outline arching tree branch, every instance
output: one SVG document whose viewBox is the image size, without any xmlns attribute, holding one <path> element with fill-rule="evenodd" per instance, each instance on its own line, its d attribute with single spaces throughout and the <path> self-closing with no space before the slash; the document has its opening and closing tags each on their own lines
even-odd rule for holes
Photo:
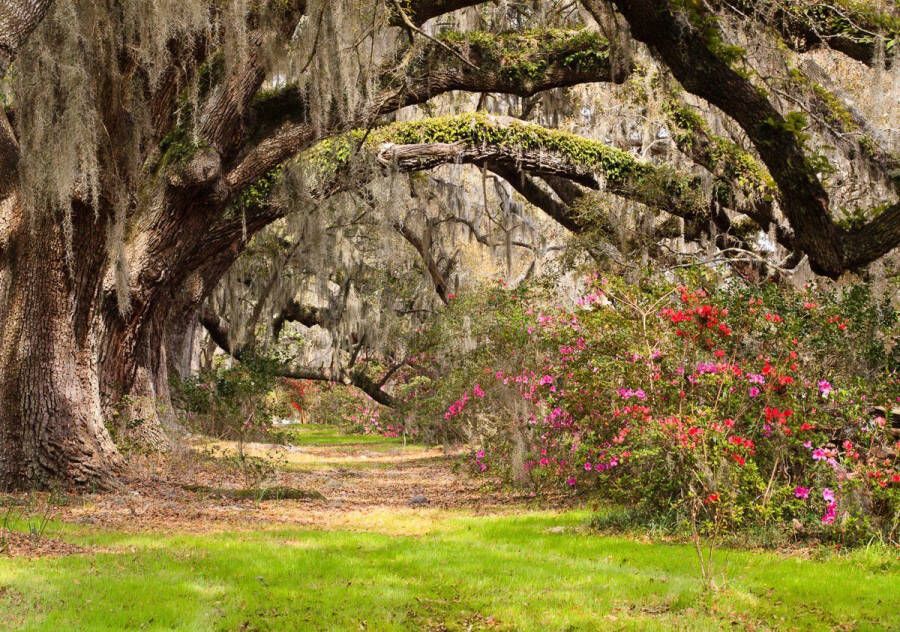
<svg viewBox="0 0 900 632">
<path fill-rule="evenodd" d="M 779 188 L 782 209 L 793 229 L 796 247 L 808 255 L 811 266 L 817 272 L 836 277 L 849 268 L 878 259 L 898 244 L 890 241 L 894 231 L 883 231 L 880 223 L 873 222 L 857 231 L 852 237 L 830 217 L 828 196 L 807 153 L 802 126 L 804 122 L 798 117 L 784 117 L 739 68 L 718 27 L 715 16 L 698 2 L 676 8 L 670 0 L 614 0 L 616 6 L 628 21 L 635 37 L 650 46 L 687 90 L 713 104 L 734 119 L 749 137 Z M 871 244 L 864 261 L 850 256 L 848 239 L 863 241 L 871 237 Z M 598 0 L 584 0 L 585 6 L 598 16 L 603 13 Z"/>
<path fill-rule="evenodd" d="M 346 374 L 335 375 L 326 370 L 285 366 L 279 368 L 276 373 L 279 377 L 320 381 L 325 381 L 354 386 L 364 392 L 375 401 L 385 406 L 392 407 L 396 406 L 396 400 L 388 393 L 382 389 L 383 383 L 377 383 L 370 378 L 361 370 L 353 371 Z M 240 361 L 246 354 L 246 350 L 239 348 L 233 348 L 227 326 L 212 310 L 204 309 L 199 316 L 199 320 L 217 346 L 223 351 Z"/>
<path fill-rule="evenodd" d="M 479 33 L 445 36 L 454 39 L 464 57 L 472 61 L 474 68 L 450 57 L 432 42 L 425 42 L 415 54 L 415 61 L 398 73 L 396 67 L 385 69 L 382 90 L 371 108 L 358 114 L 352 126 L 368 127 L 370 122 L 406 106 L 423 103 L 434 97 L 452 91 L 491 92 L 528 96 L 548 89 L 622 78 L 613 75 L 607 41 L 597 34 L 581 29 L 565 31 L 555 30 L 535 33 L 502 35 Z M 226 182 L 230 190 L 239 191 L 319 139 L 307 121 L 304 107 L 298 102 L 295 109 L 296 119 L 286 121 L 246 150 L 227 175 Z"/>
</svg>

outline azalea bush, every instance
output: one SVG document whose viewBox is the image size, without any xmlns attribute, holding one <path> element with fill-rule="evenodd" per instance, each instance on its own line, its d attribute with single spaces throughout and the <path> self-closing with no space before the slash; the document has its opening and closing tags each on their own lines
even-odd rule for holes
<svg viewBox="0 0 900 632">
<path fill-rule="evenodd" d="M 433 425 L 446 435 L 462 434 L 475 444 L 470 462 L 476 471 L 492 470 L 539 487 L 564 487 L 576 493 L 598 493 L 627 507 L 633 519 L 677 529 L 690 527 L 708 532 L 753 530 L 852 543 L 876 536 L 897 542 L 900 513 L 900 475 L 891 412 L 899 404 L 897 317 L 889 301 L 875 299 L 864 284 L 840 292 L 792 291 L 776 286 L 715 288 L 696 272 L 689 282 L 671 283 L 648 279 L 636 286 L 597 277 L 572 307 L 555 306 L 541 290 L 493 291 L 480 303 L 500 309 L 478 327 L 475 350 L 461 355 L 445 380 L 443 409 Z"/>
<path fill-rule="evenodd" d="M 370 434 L 388 437 L 399 437 L 407 433 L 400 415 L 394 413 L 374 401 L 367 395 L 356 389 L 343 385 L 327 383 L 321 383 L 312 387 L 308 408 L 308 420 L 313 423 L 322 423 L 340 426 L 346 432 L 352 434 Z"/>
</svg>

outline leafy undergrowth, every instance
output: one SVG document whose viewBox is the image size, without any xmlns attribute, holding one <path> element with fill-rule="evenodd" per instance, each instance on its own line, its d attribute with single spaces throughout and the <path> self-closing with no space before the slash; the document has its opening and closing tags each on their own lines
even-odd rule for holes
<svg viewBox="0 0 900 632">
<path fill-rule="evenodd" d="M 517 630 L 614 629 L 720 629 L 725 625 L 742 629 L 897 629 L 900 619 L 894 600 L 900 566 L 891 550 L 871 549 L 813 560 L 742 551 L 720 553 L 727 580 L 720 592 L 704 593 L 699 585 L 695 555 L 689 547 L 596 536 L 585 528 L 590 517 L 586 512 L 533 512 L 501 517 L 477 517 L 425 510 L 432 521 L 424 534 L 400 535 L 370 524 L 370 530 L 271 530 L 202 536 L 152 533 L 139 535 L 66 527 L 67 539 L 83 547 L 102 547 L 103 553 L 27 560 L 0 559 L 0 628 L 32 630 L 88 629 L 279 630 L 328 629 L 513 629 Z M 399 512 L 398 521 L 409 520 L 413 513 Z"/>
</svg>

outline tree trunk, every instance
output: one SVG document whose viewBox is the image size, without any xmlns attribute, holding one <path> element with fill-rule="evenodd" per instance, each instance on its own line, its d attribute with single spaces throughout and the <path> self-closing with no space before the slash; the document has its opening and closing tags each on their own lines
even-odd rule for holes
<svg viewBox="0 0 900 632">
<path fill-rule="evenodd" d="M 169 338 L 183 336 L 185 320 L 189 318 L 201 301 L 200 290 L 191 282 L 199 276 L 191 271 L 197 264 L 193 257 L 203 260 L 204 253 L 196 254 L 209 223 L 209 215 L 219 209 L 191 206 L 192 192 L 177 191 L 157 210 L 158 216 L 144 226 L 139 237 L 134 237 L 129 259 L 134 268 L 129 281 L 130 312 L 120 315 L 114 295 L 107 296 L 104 312 L 105 331 L 100 352 L 102 394 L 105 408 L 114 419 L 115 436 L 120 446 L 146 451 L 164 451 L 172 447 L 172 436 L 182 432 L 176 421 L 169 386 Z"/>
<path fill-rule="evenodd" d="M 56 485 L 106 488 L 112 486 L 123 462 L 103 422 L 96 353 L 101 274 L 106 262 L 103 221 L 90 209 L 80 206 L 72 210 L 72 235 L 67 238 L 63 219 L 48 209 L 26 214 L 19 207 L 11 216 L 10 237 L 0 327 L 0 489 L 35 489 Z M 67 260 L 66 251 L 80 254 Z"/>
<path fill-rule="evenodd" d="M 122 322 L 118 315 L 116 306 L 112 306 L 113 313 L 107 318 L 108 326 L 101 356 L 101 390 L 104 407 L 117 443 L 120 447 L 145 451 L 167 451 L 172 445 L 171 431 L 175 430 L 175 419 L 170 396 L 162 333 L 162 318 L 156 310 L 146 317 L 148 322 Z"/>
</svg>

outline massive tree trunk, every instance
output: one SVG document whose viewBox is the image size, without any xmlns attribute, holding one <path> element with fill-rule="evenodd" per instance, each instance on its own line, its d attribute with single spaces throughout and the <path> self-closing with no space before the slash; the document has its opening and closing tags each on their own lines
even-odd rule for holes
<svg viewBox="0 0 900 632">
<path fill-rule="evenodd" d="M 60 214 L 43 208 L 30 213 L 18 207 L 9 215 L 11 222 L 0 336 L 0 489 L 44 488 L 59 483 L 68 486 L 105 488 L 113 484 L 123 462 L 103 422 L 95 348 L 97 344 L 102 273 L 106 263 L 103 218 L 95 218 L 93 210 L 77 204 L 72 209 L 72 236 L 67 236 Z M 66 251 L 78 254 L 69 258 Z"/>
<path fill-rule="evenodd" d="M 104 312 L 105 330 L 101 351 L 101 389 L 106 409 L 114 413 L 121 445 L 143 450 L 164 450 L 170 448 L 173 431 L 178 431 L 170 394 L 167 352 L 169 331 L 178 330 L 177 321 L 185 317 L 195 302 L 199 305 L 199 291 L 186 289 L 197 265 L 207 254 L 201 249 L 212 217 L 221 212 L 217 206 L 192 206 L 192 201 L 198 192 L 195 188 L 169 190 L 163 203 L 155 209 L 152 220 L 132 237 L 129 252 L 132 269 L 129 281 L 129 311 L 121 315 L 113 297 L 109 296 Z"/>
</svg>

